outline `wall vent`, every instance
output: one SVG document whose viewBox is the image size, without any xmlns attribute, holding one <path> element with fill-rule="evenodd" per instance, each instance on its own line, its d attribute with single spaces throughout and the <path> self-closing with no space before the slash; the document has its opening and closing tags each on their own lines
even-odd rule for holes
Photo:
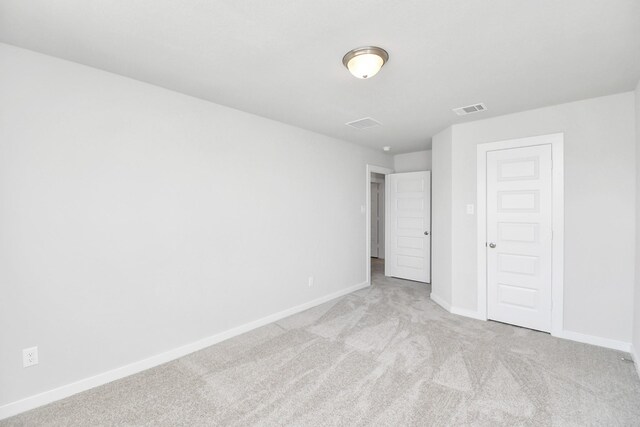
<svg viewBox="0 0 640 427">
<path fill-rule="evenodd" d="M 369 117 L 364 118 L 360 119 L 350 122 L 346 123 L 347 126 L 350 126 L 357 129 L 365 129 L 374 127 L 381 126 L 381 123 L 374 119 Z"/>
<path fill-rule="evenodd" d="M 452 110 L 452 111 L 461 116 L 474 113 L 481 112 L 487 110 L 487 107 L 482 103 L 477 103 L 479 104 L 475 104 L 463 107 L 456 108 Z"/>
</svg>

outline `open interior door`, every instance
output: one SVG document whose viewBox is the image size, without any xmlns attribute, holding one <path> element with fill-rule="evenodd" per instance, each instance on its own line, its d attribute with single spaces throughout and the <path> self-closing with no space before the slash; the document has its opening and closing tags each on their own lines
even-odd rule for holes
<svg viewBox="0 0 640 427">
<path fill-rule="evenodd" d="M 386 175 L 386 190 L 388 203 L 385 275 L 405 279 L 429 283 L 430 279 L 431 215 L 431 175 L 430 171 L 392 174 Z"/>
</svg>

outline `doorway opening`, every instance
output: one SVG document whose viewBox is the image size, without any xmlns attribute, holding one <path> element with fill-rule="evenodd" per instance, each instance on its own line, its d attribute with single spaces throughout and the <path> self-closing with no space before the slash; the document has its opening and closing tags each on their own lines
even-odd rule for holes
<svg viewBox="0 0 640 427">
<path fill-rule="evenodd" d="M 370 221 L 370 239 L 371 277 L 379 276 L 384 274 L 385 244 L 385 175 L 380 173 L 372 172 L 370 179 L 370 207 L 369 211 Z"/>
<path fill-rule="evenodd" d="M 362 212 L 366 217 L 366 257 L 365 261 L 366 281 L 370 286 L 372 275 L 384 275 L 384 262 L 387 242 L 385 237 L 387 232 L 386 221 L 386 175 L 393 173 L 392 169 L 374 165 L 366 165 L 366 205 L 362 207 Z"/>
</svg>

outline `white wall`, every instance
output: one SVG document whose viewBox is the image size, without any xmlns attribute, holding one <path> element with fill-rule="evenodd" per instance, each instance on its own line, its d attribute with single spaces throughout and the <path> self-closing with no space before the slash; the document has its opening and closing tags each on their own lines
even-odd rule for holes
<svg viewBox="0 0 640 427">
<path fill-rule="evenodd" d="M 432 166 L 432 150 L 426 150 L 422 151 L 400 154 L 393 156 L 394 170 L 397 173 L 407 172 L 424 171 L 431 170 Z"/>
<path fill-rule="evenodd" d="M 366 162 L 392 168 L 391 157 L 344 142 L 104 72 L 5 45 L 0 47 L 0 406 L 75 381 L 160 353 L 365 281 L 365 181 Z M 23 370 L 21 349 L 38 345 L 41 364 Z M 315 276 L 315 286 L 309 289 L 306 277 Z"/>
<path fill-rule="evenodd" d="M 432 292 L 431 297 L 447 308 L 451 306 L 452 280 L 452 156 L 452 129 L 449 127 L 432 138 L 433 156 L 432 185 L 432 269 L 431 278 Z"/>
<path fill-rule="evenodd" d="M 564 329 L 586 335 L 629 343 L 631 339 L 632 307 L 634 275 L 635 184 L 634 95 L 630 92 L 456 125 L 452 129 L 452 185 L 452 305 L 467 310 L 476 310 L 477 300 L 476 255 L 476 217 L 465 213 L 465 204 L 476 203 L 476 144 L 537 135 L 565 132 L 565 282 Z M 434 159 L 439 157 L 438 145 L 434 145 Z M 434 246 L 433 250 L 436 254 L 441 248 Z M 437 181 L 434 169 L 434 186 Z"/>
<path fill-rule="evenodd" d="M 640 170 L 637 169 L 640 164 L 640 81 L 635 90 L 635 99 L 636 149 L 636 237 L 635 260 L 635 282 L 634 303 L 633 308 L 634 312 L 633 335 L 632 340 L 634 361 L 639 374 L 640 374 Z"/>
</svg>

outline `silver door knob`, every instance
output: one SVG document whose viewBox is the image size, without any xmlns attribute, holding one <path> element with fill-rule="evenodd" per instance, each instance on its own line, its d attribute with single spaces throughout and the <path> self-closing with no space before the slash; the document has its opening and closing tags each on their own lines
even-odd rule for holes
<svg viewBox="0 0 640 427">
<path fill-rule="evenodd" d="M 429 233 L 430 232 L 426 231 L 425 230 L 424 235 L 429 235 Z"/>
<path fill-rule="evenodd" d="M 494 243 L 489 243 L 489 247 L 491 248 L 495 248 L 496 246 L 496 244 Z"/>
</svg>

